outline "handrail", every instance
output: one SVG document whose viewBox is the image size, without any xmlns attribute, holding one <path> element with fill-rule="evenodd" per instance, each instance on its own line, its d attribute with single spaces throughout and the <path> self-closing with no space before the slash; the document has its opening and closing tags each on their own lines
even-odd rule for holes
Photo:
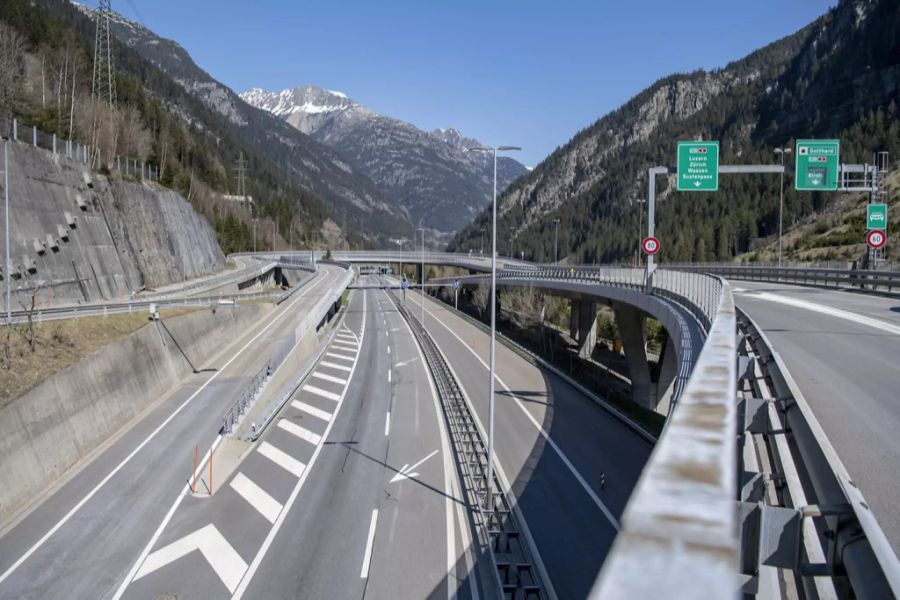
<svg viewBox="0 0 900 600">
<path fill-rule="evenodd" d="M 667 269 L 675 271 L 708 273 L 736 279 L 790 283 L 804 285 L 826 285 L 831 284 L 848 286 L 862 290 L 878 290 L 885 287 L 890 294 L 896 289 L 900 289 L 900 271 L 890 271 L 884 270 L 835 268 L 829 267 L 769 266 L 715 263 L 717 264 L 683 264 L 667 265 Z"/>
</svg>

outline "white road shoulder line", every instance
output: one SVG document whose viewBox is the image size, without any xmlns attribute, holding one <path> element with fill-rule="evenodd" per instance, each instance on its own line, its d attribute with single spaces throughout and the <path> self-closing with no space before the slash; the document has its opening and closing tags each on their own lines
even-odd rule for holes
<svg viewBox="0 0 900 600">
<path fill-rule="evenodd" d="M 333 414 L 320 409 L 298 400 L 295 400 L 290 403 L 294 408 L 315 417 L 327 421 L 331 420 L 330 419 Z"/>
<path fill-rule="evenodd" d="M 342 385 L 346 385 L 347 380 L 337 377 L 321 373 L 317 371 L 312 373 L 312 377 L 333 383 Z"/>
<path fill-rule="evenodd" d="M 360 575 L 361 578 L 367 578 L 371 561 L 372 551 L 378 515 L 378 509 L 373 509 L 365 549 Z"/>
<path fill-rule="evenodd" d="M 387 436 L 389 435 L 390 427 L 390 422 L 391 412 L 387 411 L 386 415 L 385 424 L 384 435 Z"/>
<path fill-rule="evenodd" d="M 278 427 L 297 437 L 306 441 L 314 445 L 318 445 L 321 440 L 321 436 L 286 419 L 280 419 L 277 424 Z"/>
<path fill-rule="evenodd" d="M 230 482 L 230 486 L 236 492 L 264 517 L 272 524 L 276 520 L 283 506 L 264 490 L 242 473 L 238 472 Z"/>
<path fill-rule="evenodd" d="M 852 312 L 802 300 L 765 292 L 760 292 L 753 294 L 747 294 L 748 297 L 787 305 L 849 321 L 889 333 L 900 335 L 900 326 Z"/>
<path fill-rule="evenodd" d="M 326 398 L 330 400 L 337 401 L 340 399 L 340 395 L 330 392 L 309 384 L 305 384 L 302 388 L 303 390 L 322 397 Z"/>
<path fill-rule="evenodd" d="M 305 467 L 303 463 L 295 459 L 264 440 L 257 450 L 259 453 L 275 463 L 279 466 L 298 477 L 303 474 Z"/>
</svg>

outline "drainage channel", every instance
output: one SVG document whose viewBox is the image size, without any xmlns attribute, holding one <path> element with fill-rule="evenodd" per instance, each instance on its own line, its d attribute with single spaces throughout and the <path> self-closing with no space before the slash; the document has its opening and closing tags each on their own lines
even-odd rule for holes
<svg viewBox="0 0 900 600">
<path fill-rule="evenodd" d="M 465 491 L 467 503 L 474 524 L 481 555 L 488 550 L 493 572 L 487 577 L 493 579 L 500 596 L 512 600 L 532 600 L 550 598 L 545 589 L 528 544 L 495 469 L 490 492 L 490 502 L 486 503 L 487 448 L 460 387 L 450 368 L 431 337 L 421 326 L 419 322 L 393 294 L 389 294 L 397 309 L 410 325 L 421 347 L 436 385 Z"/>
</svg>

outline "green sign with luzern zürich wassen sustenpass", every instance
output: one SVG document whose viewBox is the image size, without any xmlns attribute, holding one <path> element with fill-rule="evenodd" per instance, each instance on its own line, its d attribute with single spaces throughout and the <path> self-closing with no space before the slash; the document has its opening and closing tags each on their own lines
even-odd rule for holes
<svg viewBox="0 0 900 600">
<path fill-rule="evenodd" d="M 840 140 L 797 140 L 796 144 L 795 165 L 795 189 L 799 191 L 836 191 L 838 187 L 838 179 L 840 148 Z"/>
<path fill-rule="evenodd" d="M 677 191 L 718 191 L 719 142 L 701 141 L 696 142 L 680 141 L 677 145 Z"/>
</svg>

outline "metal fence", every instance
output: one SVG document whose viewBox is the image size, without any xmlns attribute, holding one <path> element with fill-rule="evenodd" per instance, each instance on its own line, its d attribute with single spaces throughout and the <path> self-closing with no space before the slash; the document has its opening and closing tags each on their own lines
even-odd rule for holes
<svg viewBox="0 0 900 600">
<path fill-rule="evenodd" d="M 706 273 L 732 279 L 821 286 L 829 286 L 893 292 L 900 289 L 900 271 L 880 269 L 876 270 L 845 268 L 831 268 L 800 266 L 768 266 L 733 264 L 701 264 L 667 265 L 668 271 Z"/>
<path fill-rule="evenodd" d="M 89 165 L 93 168 L 91 163 L 92 147 L 74 140 L 59 137 L 55 134 L 43 132 L 34 125 L 27 125 L 22 123 L 17 119 L 8 120 L 0 119 L 0 130 L 4 137 L 50 151 L 54 155 L 64 158 L 76 164 Z M 148 163 L 132 158 L 117 155 L 111 163 L 105 166 L 112 172 L 116 172 L 125 177 L 133 177 L 140 180 L 159 181 L 159 169 Z"/>
</svg>

